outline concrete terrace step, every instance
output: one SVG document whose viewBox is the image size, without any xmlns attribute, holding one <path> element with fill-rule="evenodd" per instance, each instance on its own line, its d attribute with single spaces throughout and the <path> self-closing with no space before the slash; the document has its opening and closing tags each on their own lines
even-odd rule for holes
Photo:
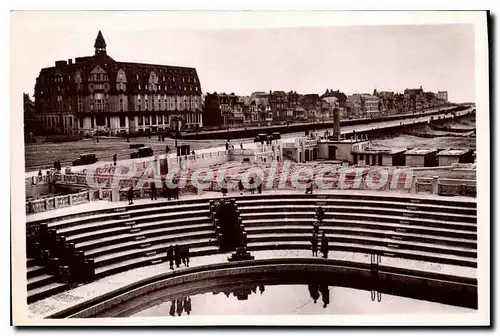
<svg viewBox="0 0 500 336">
<path fill-rule="evenodd" d="M 379 207 L 398 209 L 403 209 L 414 208 L 415 210 L 448 213 L 472 215 L 473 216 L 477 215 L 477 211 L 475 208 L 428 204 L 403 202 L 398 202 L 397 200 L 389 202 L 388 201 L 368 200 L 355 200 L 355 201 L 348 199 L 304 199 L 300 198 L 294 199 L 278 199 L 265 200 L 265 205 L 270 206 L 273 204 L 281 206 L 284 202 L 286 205 L 309 206 L 316 206 L 321 205 L 322 207 L 337 206 L 356 206 Z M 237 200 L 237 204 L 243 206 L 255 206 L 262 205 L 262 200 Z"/>
<path fill-rule="evenodd" d="M 191 211 L 199 210 L 197 211 L 209 211 L 207 202 L 195 205 L 189 204 L 183 204 L 172 206 L 164 206 L 158 207 L 156 203 L 151 204 L 151 206 L 147 208 L 132 210 L 121 212 L 116 212 L 92 215 L 87 217 L 80 217 L 67 220 L 53 222 L 47 224 L 49 228 L 54 228 L 63 230 L 65 228 L 69 228 L 90 222 L 93 223 L 106 222 L 129 218 L 135 218 L 147 215 L 162 213 L 175 213 L 188 210 Z"/>
<path fill-rule="evenodd" d="M 163 235 L 146 238 L 146 235 L 138 235 L 129 241 L 116 244 L 109 245 L 99 248 L 85 251 L 85 255 L 90 258 L 93 258 L 97 262 L 103 261 L 109 259 L 108 256 L 118 256 L 122 254 L 127 254 L 127 252 L 134 248 L 139 249 L 142 251 L 148 251 L 164 242 L 178 241 L 180 239 L 198 239 L 215 238 L 214 231 L 210 230 L 187 234 L 183 233 L 177 234 Z M 142 245 L 151 245 L 147 248 L 141 248 Z"/>
<path fill-rule="evenodd" d="M 144 230 L 168 226 L 170 224 L 177 226 L 183 223 L 203 223 L 208 221 L 210 219 L 207 217 L 195 217 L 193 218 L 185 218 L 166 220 L 152 222 L 135 225 L 125 225 L 104 229 L 97 230 L 69 236 L 65 237 L 67 242 L 72 242 L 76 243 L 86 241 L 90 241 L 104 237 L 109 237 L 130 232 L 131 229 L 137 229 Z"/>
<path fill-rule="evenodd" d="M 349 227 L 345 228 L 334 226 L 320 225 L 320 230 L 331 236 L 336 234 L 365 236 L 377 237 L 382 239 L 391 237 L 400 241 L 431 242 L 439 244 L 454 246 L 461 246 L 474 249 L 477 249 L 477 241 L 472 239 L 461 239 L 449 237 L 444 237 L 421 234 L 412 234 L 383 230 Z M 253 227 L 246 227 L 245 230 L 250 234 L 297 233 L 306 234 L 311 236 L 312 232 L 312 225 L 296 225 L 294 226 L 271 226 L 267 227 L 263 226 Z"/>
<path fill-rule="evenodd" d="M 76 213 L 71 213 L 44 219 L 30 220 L 27 225 L 34 225 L 43 223 L 47 223 L 49 225 L 54 225 L 55 222 L 65 224 L 71 223 L 73 220 L 77 221 L 85 219 L 98 219 L 102 217 L 104 218 L 116 215 L 116 216 L 137 211 L 143 211 L 146 209 L 156 208 L 158 209 L 171 207 L 184 206 L 184 207 L 208 204 L 208 199 L 196 199 L 194 198 L 184 199 L 179 200 L 163 201 L 157 201 L 131 205 L 122 202 L 121 204 L 109 203 L 109 207 Z"/>
<path fill-rule="evenodd" d="M 34 265 L 27 268 L 27 277 L 28 279 L 36 277 L 46 273 L 46 270 L 44 266 L 36 265 Z"/>
<path fill-rule="evenodd" d="M 407 224 L 376 221 L 365 221 L 349 219 L 324 219 L 322 226 L 324 227 L 341 228 L 366 228 L 378 230 L 383 230 L 396 232 L 424 234 L 429 233 L 437 236 L 450 237 L 454 237 L 462 239 L 468 239 L 473 241 L 477 241 L 477 233 L 469 231 L 464 231 L 439 227 L 430 227 L 407 223 Z M 265 227 L 284 226 L 293 227 L 297 225 L 309 225 L 312 230 L 312 225 L 316 220 L 312 218 L 274 218 L 276 219 L 242 220 L 246 230 L 247 228 L 254 227 Z"/>
<path fill-rule="evenodd" d="M 46 274 L 42 274 L 35 277 L 29 278 L 27 282 L 27 289 L 30 290 L 44 285 L 52 282 L 56 278 L 52 275 Z"/>
<path fill-rule="evenodd" d="M 364 200 L 368 201 L 403 202 L 411 204 L 438 205 L 459 207 L 476 209 L 477 205 L 476 200 L 460 200 L 435 196 L 429 197 L 422 195 L 406 196 L 410 194 L 394 194 L 388 195 L 387 193 L 379 192 L 368 194 L 364 194 L 348 193 L 351 191 L 346 189 L 345 193 L 334 193 L 330 194 L 322 193 L 316 193 L 312 195 L 305 195 L 302 193 L 282 193 L 278 194 L 274 193 L 267 193 L 256 195 L 237 196 L 231 198 L 235 198 L 238 202 L 242 201 L 260 199 L 258 200 L 279 199 L 291 199 L 314 200 L 320 202 L 326 202 L 329 200 L 337 200 L 339 199 L 355 201 Z"/>
<path fill-rule="evenodd" d="M 192 229 L 194 233 L 197 230 L 209 230 L 213 228 L 213 224 L 209 223 L 207 219 L 207 224 L 200 224 L 198 223 L 190 225 L 163 227 L 156 229 L 149 229 L 146 225 L 133 227 L 139 231 L 135 232 L 129 231 L 128 233 L 112 236 L 111 237 L 107 236 L 106 237 L 75 244 L 75 248 L 79 250 L 92 250 L 102 246 L 108 246 L 119 243 L 124 241 L 131 240 L 135 237 L 143 235 L 147 237 L 152 235 L 157 236 L 163 236 L 176 233 L 184 232 L 189 233 Z"/>
<path fill-rule="evenodd" d="M 164 211 L 159 214 L 151 214 L 143 216 L 118 219 L 111 220 L 100 222 L 83 223 L 69 227 L 57 229 L 57 233 L 62 235 L 66 235 L 89 231 L 98 228 L 103 228 L 109 226 L 116 226 L 132 222 L 138 223 L 162 218 L 177 218 L 195 214 L 202 215 L 206 215 L 207 218 L 210 213 L 207 205 L 207 208 L 203 210 L 177 211 Z"/>
<path fill-rule="evenodd" d="M 383 256 L 432 262 L 475 268 L 477 268 L 477 262 L 476 258 L 471 258 L 456 256 L 452 256 L 452 257 L 437 253 L 397 249 L 398 250 L 381 246 L 374 248 L 362 244 L 330 242 L 329 247 L 330 251 L 336 250 L 341 251 L 356 252 L 368 254 L 378 253 Z M 247 244 L 249 251 L 280 249 L 303 249 L 310 250 L 311 248 L 310 243 L 299 241 L 293 241 L 281 242 L 278 241 L 274 242 L 252 242 Z"/>
<path fill-rule="evenodd" d="M 139 256 L 144 255 L 148 252 L 157 251 L 157 253 L 165 251 L 171 246 L 176 245 L 189 245 L 191 249 L 191 247 L 196 247 L 205 246 L 213 244 L 216 244 L 216 241 L 205 238 L 201 239 L 192 239 L 195 237 L 189 237 L 186 239 L 183 237 L 169 237 L 168 242 L 152 245 L 145 248 L 136 248 L 120 252 L 112 253 L 103 255 L 94 259 L 97 267 L 116 262 Z M 144 240 L 140 243 L 145 244 Z"/>
<path fill-rule="evenodd" d="M 345 220 L 352 219 L 359 219 L 376 221 L 384 223 L 391 222 L 399 223 L 401 220 L 405 223 L 419 223 L 424 226 L 435 227 L 443 227 L 453 229 L 460 229 L 466 231 L 471 231 L 476 232 L 477 228 L 476 224 L 452 222 L 432 219 L 424 219 L 401 216 L 392 216 L 372 214 L 359 214 L 337 213 L 330 212 L 325 220 L 326 221 L 332 218 Z M 314 220 L 314 212 L 271 212 L 269 213 L 242 213 L 241 216 L 242 220 L 257 220 L 261 221 L 267 219 L 274 219 L 289 218 L 290 221 L 300 218 L 305 218 Z"/>
<path fill-rule="evenodd" d="M 167 252 L 163 252 L 152 256 L 142 256 L 138 257 L 96 268 L 96 275 L 100 277 L 106 276 L 117 273 L 125 271 L 130 269 L 148 265 L 152 263 L 157 261 L 166 262 L 167 256 Z M 208 246 L 202 246 L 198 247 L 190 248 L 190 258 L 193 257 L 206 255 L 217 254 L 219 250 L 217 246 L 213 245 Z M 166 265 L 166 270 L 170 267 Z"/>
<path fill-rule="evenodd" d="M 37 264 L 37 260 L 34 258 L 27 258 L 26 265 L 26 267 L 30 267 L 35 265 Z"/>
<path fill-rule="evenodd" d="M 338 212 L 345 213 L 352 213 L 361 214 L 370 213 L 394 215 L 398 215 L 398 214 L 415 218 L 428 218 L 439 219 L 458 220 L 462 222 L 475 223 L 477 222 L 477 216 L 466 215 L 448 214 L 436 212 L 427 212 L 402 209 L 378 208 L 352 205 L 348 207 L 344 206 L 326 206 L 322 207 L 325 212 L 325 219 L 332 213 Z M 243 215 L 244 213 L 271 212 L 283 212 L 283 210 L 290 212 L 308 212 L 315 215 L 317 207 L 298 205 L 280 205 L 279 207 L 265 204 L 267 205 L 237 207 Z"/>
<path fill-rule="evenodd" d="M 452 247 L 448 246 L 444 247 L 442 245 L 417 242 L 402 241 L 388 238 L 378 239 L 365 236 L 361 237 L 349 235 L 342 235 L 337 234 L 328 237 L 330 242 L 334 243 L 338 242 L 343 243 L 353 243 L 365 245 L 381 246 L 385 246 L 390 248 L 429 252 L 434 253 L 439 253 L 447 255 L 454 255 L 471 258 L 477 258 L 477 252 L 475 249 L 471 249 L 460 247 Z M 281 234 L 275 233 L 277 234 L 249 234 L 247 237 L 248 242 L 273 241 L 304 241 L 309 242 L 311 237 L 310 235 L 289 233 Z"/>
<path fill-rule="evenodd" d="M 27 300 L 29 304 L 34 302 L 56 294 L 61 292 L 69 288 L 69 284 L 59 283 L 50 283 L 27 291 Z"/>
</svg>

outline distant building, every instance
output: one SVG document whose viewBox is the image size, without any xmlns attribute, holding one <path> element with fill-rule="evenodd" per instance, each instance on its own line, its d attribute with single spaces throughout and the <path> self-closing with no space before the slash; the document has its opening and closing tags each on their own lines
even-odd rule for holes
<svg viewBox="0 0 500 336">
<path fill-rule="evenodd" d="M 448 92 L 446 91 L 438 91 L 437 96 L 437 98 L 443 102 L 447 103 L 448 101 Z"/>
<path fill-rule="evenodd" d="M 300 104 L 305 111 L 308 120 L 317 120 L 320 118 L 321 106 L 321 100 L 318 94 L 306 94 L 301 96 Z"/>
<path fill-rule="evenodd" d="M 213 94 L 208 93 L 205 98 L 204 123 L 207 126 L 219 126 L 223 125 L 225 126 L 237 123 L 243 123 L 243 113 L 241 104 L 238 97 L 233 93 L 230 94 L 213 92 Z"/>
<path fill-rule="evenodd" d="M 42 69 L 36 81 L 35 90 L 35 103 L 37 116 L 42 120 L 47 133 L 64 134 L 87 134 L 102 130 L 111 134 L 122 133 L 135 133 L 162 130 L 180 122 L 182 127 L 203 126 L 201 85 L 195 68 L 140 63 L 122 62 L 116 61 L 107 54 L 105 39 L 99 30 L 94 46 L 95 52 L 93 56 L 59 61 L 55 61 L 55 66 Z"/>
<path fill-rule="evenodd" d="M 370 118 L 378 116 L 380 111 L 379 108 L 379 98 L 375 96 L 367 94 L 353 94 L 348 97 L 347 102 L 348 100 L 347 107 L 349 115 L 353 114 L 354 115 L 359 117 Z"/>
</svg>

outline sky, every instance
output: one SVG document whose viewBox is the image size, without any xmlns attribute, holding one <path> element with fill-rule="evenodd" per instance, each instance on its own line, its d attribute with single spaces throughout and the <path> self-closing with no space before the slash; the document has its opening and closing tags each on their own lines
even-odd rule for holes
<svg viewBox="0 0 500 336">
<path fill-rule="evenodd" d="M 448 91 L 450 100 L 456 102 L 475 101 L 475 73 L 474 30 L 471 24 L 412 25 L 325 27 L 295 27 L 264 29 L 201 29 L 195 24 L 196 16 L 189 17 L 177 27 L 163 17 L 133 15 L 125 12 L 34 12 L 11 16 L 11 74 L 17 88 L 33 95 L 35 80 L 41 68 L 53 66 L 55 61 L 93 55 L 96 33 L 101 30 L 106 41 L 108 55 L 119 61 L 137 62 L 196 67 L 203 92 L 233 92 L 238 95 L 250 95 L 253 91 L 292 90 L 302 93 L 322 93 L 327 89 L 339 89 L 347 94 L 370 93 L 374 90 L 403 92 L 405 88 L 417 88 L 421 85 L 425 91 Z"/>
</svg>

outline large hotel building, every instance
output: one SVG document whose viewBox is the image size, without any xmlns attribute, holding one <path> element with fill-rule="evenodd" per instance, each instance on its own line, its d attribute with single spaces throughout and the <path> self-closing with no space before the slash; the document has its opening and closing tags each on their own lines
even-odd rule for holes
<svg viewBox="0 0 500 336">
<path fill-rule="evenodd" d="M 95 52 L 94 56 L 80 57 L 66 61 L 56 61 L 54 67 L 42 69 L 36 81 L 35 90 L 35 105 L 38 122 L 42 122 L 47 133 L 78 135 L 84 135 L 102 131 L 112 134 L 123 133 L 155 132 L 164 129 L 177 127 L 186 128 L 202 127 L 202 95 L 200 82 L 195 68 L 123 62 L 116 61 L 106 54 L 106 42 L 100 30 L 94 44 Z"/>
</svg>

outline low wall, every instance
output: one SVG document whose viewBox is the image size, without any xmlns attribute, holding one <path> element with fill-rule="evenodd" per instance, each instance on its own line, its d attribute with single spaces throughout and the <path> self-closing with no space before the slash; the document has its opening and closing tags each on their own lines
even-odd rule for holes
<svg viewBox="0 0 500 336">
<path fill-rule="evenodd" d="M 476 180 L 438 178 L 437 176 L 433 178 L 416 177 L 412 189 L 412 193 L 424 193 L 435 194 L 443 196 L 456 196 L 477 197 L 477 184 Z"/>
</svg>

